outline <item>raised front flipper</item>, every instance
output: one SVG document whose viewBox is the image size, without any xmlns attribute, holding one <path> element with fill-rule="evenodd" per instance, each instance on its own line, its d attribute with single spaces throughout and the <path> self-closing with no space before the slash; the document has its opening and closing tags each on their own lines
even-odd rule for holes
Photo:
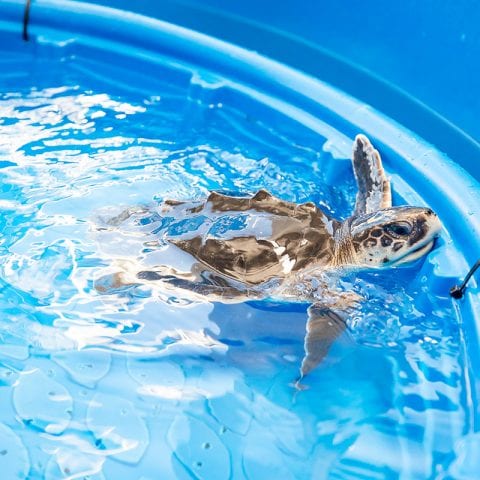
<svg viewBox="0 0 480 480">
<path fill-rule="evenodd" d="M 321 363 L 328 353 L 333 343 L 346 329 L 346 320 L 361 299 L 361 297 L 352 292 L 338 295 L 338 300 L 333 304 L 327 304 L 317 303 L 310 306 L 308 310 L 308 318 L 306 326 L 306 332 L 304 344 L 305 353 L 300 370 L 300 375 L 296 384 L 299 388 L 301 380 Z"/>
<path fill-rule="evenodd" d="M 358 187 L 358 191 L 357 195 L 354 215 L 360 215 L 372 213 L 384 208 L 388 208 L 392 206 L 390 182 L 386 176 L 379 153 L 372 145 L 367 137 L 363 135 L 357 135 L 354 142 L 352 163 Z"/>
</svg>

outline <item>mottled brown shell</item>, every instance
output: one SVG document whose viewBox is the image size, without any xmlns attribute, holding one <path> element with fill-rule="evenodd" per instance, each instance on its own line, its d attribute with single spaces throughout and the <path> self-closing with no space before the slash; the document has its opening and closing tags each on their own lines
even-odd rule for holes
<svg viewBox="0 0 480 480">
<path fill-rule="evenodd" d="M 285 201 L 275 197 L 265 190 L 260 190 L 252 197 L 234 197 L 212 192 L 204 203 L 187 209 L 187 213 L 209 216 L 234 215 L 241 212 L 258 217 L 263 225 L 268 224 L 270 230 L 267 235 L 260 228 L 252 234 L 238 235 L 231 238 L 220 238 L 208 235 L 199 235 L 186 239 L 169 238 L 169 241 L 194 257 L 208 268 L 228 277 L 250 285 L 256 285 L 274 278 L 281 278 L 312 263 L 320 267 L 329 263 L 334 255 L 334 242 L 333 233 L 338 223 L 330 219 L 311 202 L 300 204 Z M 185 207 L 185 204 L 168 204 L 173 209 Z"/>
</svg>

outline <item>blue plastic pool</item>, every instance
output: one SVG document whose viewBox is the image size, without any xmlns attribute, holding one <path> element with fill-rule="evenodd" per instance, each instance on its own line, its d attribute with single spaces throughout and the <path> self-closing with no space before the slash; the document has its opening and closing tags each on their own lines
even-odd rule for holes
<svg viewBox="0 0 480 480">
<path fill-rule="evenodd" d="M 475 369 L 478 365 L 479 292 L 473 280 L 463 301 L 453 302 L 447 293 L 480 252 L 479 184 L 452 161 L 417 135 L 336 87 L 245 50 L 158 20 L 76 2 L 37 1 L 32 9 L 28 44 L 18 34 L 24 3 L 6 1 L 0 7 L 0 174 L 1 178 L 0 253 L 0 451 L 4 478 L 89 479 L 225 478 L 374 479 L 476 478 L 479 447 Z M 237 306 L 197 302 L 144 288 L 132 288 L 99 296 L 93 282 L 121 262 L 137 261 L 162 248 L 155 208 L 164 198 L 200 198 L 213 189 L 245 194 L 263 188 L 294 202 L 312 200 L 337 217 L 348 217 L 354 202 L 355 188 L 349 160 L 352 139 L 359 131 L 369 135 L 381 152 L 394 188 L 394 202 L 431 206 L 445 225 L 439 245 L 424 261 L 405 269 L 347 277 L 344 282 L 368 296 L 369 301 L 349 323 L 349 333 L 337 342 L 324 363 L 308 377 L 308 389 L 297 393 L 292 387 L 302 357 L 307 305 L 299 303 L 249 302 Z M 105 223 L 129 207 L 148 206 L 152 214 L 105 229 Z"/>
</svg>

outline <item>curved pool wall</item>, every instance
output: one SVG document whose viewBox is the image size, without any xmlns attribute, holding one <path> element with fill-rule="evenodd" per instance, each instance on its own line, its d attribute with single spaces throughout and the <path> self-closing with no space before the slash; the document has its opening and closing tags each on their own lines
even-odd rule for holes
<svg viewBox="0 0 480 480">
<path fill-rule="evenodd" d="M 373 0 L 366 3 L 350 0 L 342 3 L 310 0 L 299 3 L 292 0 L 277 1 L 191 0 L 141 0 L 134 2 L 126 0 L 90 0 L 90 2 L 139 13 L 187 27 L 256 51 L 333 84 L 403 124 L 446 153 L 479 180 L 480 176 L 477 160 L 480 155 L 480 126 L 477 113 L 480 109 L 480 99 L 476 93 L 480 84 L 480 70 L 477 66 L 477 60 L 480 56 L 480 38 L 477 27 L 480 16 L 480 4 L 467 1 L 454 2 L 414 1 L 384 3 L 379 0 Z"/>
<path fill-rule="evenodd" d="M 245 98 L 285 114 L 314 131 L 329 125 L 352 137 L 359 131 L 367 133 L 384 153 L 386 167 L 412 185 L 421 195 L 424 201 L 439 212 L 451 239 L 447 260 L 440 261 L 433 255 L 431 260 L 441 281 L 432 287 L 447 294 L 449 286 L 465 274 L 468 267 L 478 257 L 480 250 L 480 185 L 457 164 L 421 137 L 370 107 L 326 83 L 254 53 L 198 33 L 164 22 L 103 7 L 96 7 L 78 2 L 58 1 L 35 1 L 32 6 L 29 30 L 32 39 L 29 45 L 20 43 L 13 48 L 28 48 L 34 54 L 36 43 L 66 45 L 74 40 L 75 48 L 86 46 L 121 51 L 125 57 L 143 57 L 155 64 L 161 53 L 211 70 L 228 79 Z M 480 304 L 479 291 L 473 280 L 464 301 L 458 302 L 458 311 L 463 323 L 467 352 L 471 366 L 470 374 L 475 419 L 478 415 L 474 401 L 480 384 L 474 373 L 480 366 L 479 350 Z M 20 31 L 24 2 L 6 0 L 0 6 L 0 29 L 12 32 Z"/>
</svg>

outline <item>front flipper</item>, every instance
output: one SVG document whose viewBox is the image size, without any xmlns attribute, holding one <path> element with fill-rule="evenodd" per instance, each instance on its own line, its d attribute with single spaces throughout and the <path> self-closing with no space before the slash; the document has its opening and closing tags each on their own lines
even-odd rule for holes
<svg viewBox="0 0 480 480">
<path fill-rule="evenodd" d="M 390 183 L 384 171 L 379 153 L 372 145 L 368 138 L 363 135 L 357 135 L 354 142 L 352 162 L 358 188 L 354 215 L 360 215 L 372 213 L 384 208 L 388 208 L 392 206 L 391 191 Z"/>
<path fill-rule="evenodd" d="M 301 364 L 300 375 L 296 383 L 297 387 L 300 387 L 300 381 L 308 374 L 319 365 L 328 353 L 333 343 L 346 329 L 346 320 L 362 298 L 354 293 L 346 293 L 338 297 L 338 301 L 334 304 L 327 304 L 317 303 L 310 306 L 308 310 L 308 318 L 306 326 L 306 333 L 304 342 L 305 354 Z"/>
<path fill-rule="evenodd" d="M 308 310 L 308 319 L 306 327 L 306 334 L 304 343 L 305 349 L 305 355 L 302 361 L 300 379 L 304 377 L 309 373 L 324 359 L 333 343 L 343 332 L 346 329 L 345 316 L 327 307 L 312 305 Z"/>
</svg>

